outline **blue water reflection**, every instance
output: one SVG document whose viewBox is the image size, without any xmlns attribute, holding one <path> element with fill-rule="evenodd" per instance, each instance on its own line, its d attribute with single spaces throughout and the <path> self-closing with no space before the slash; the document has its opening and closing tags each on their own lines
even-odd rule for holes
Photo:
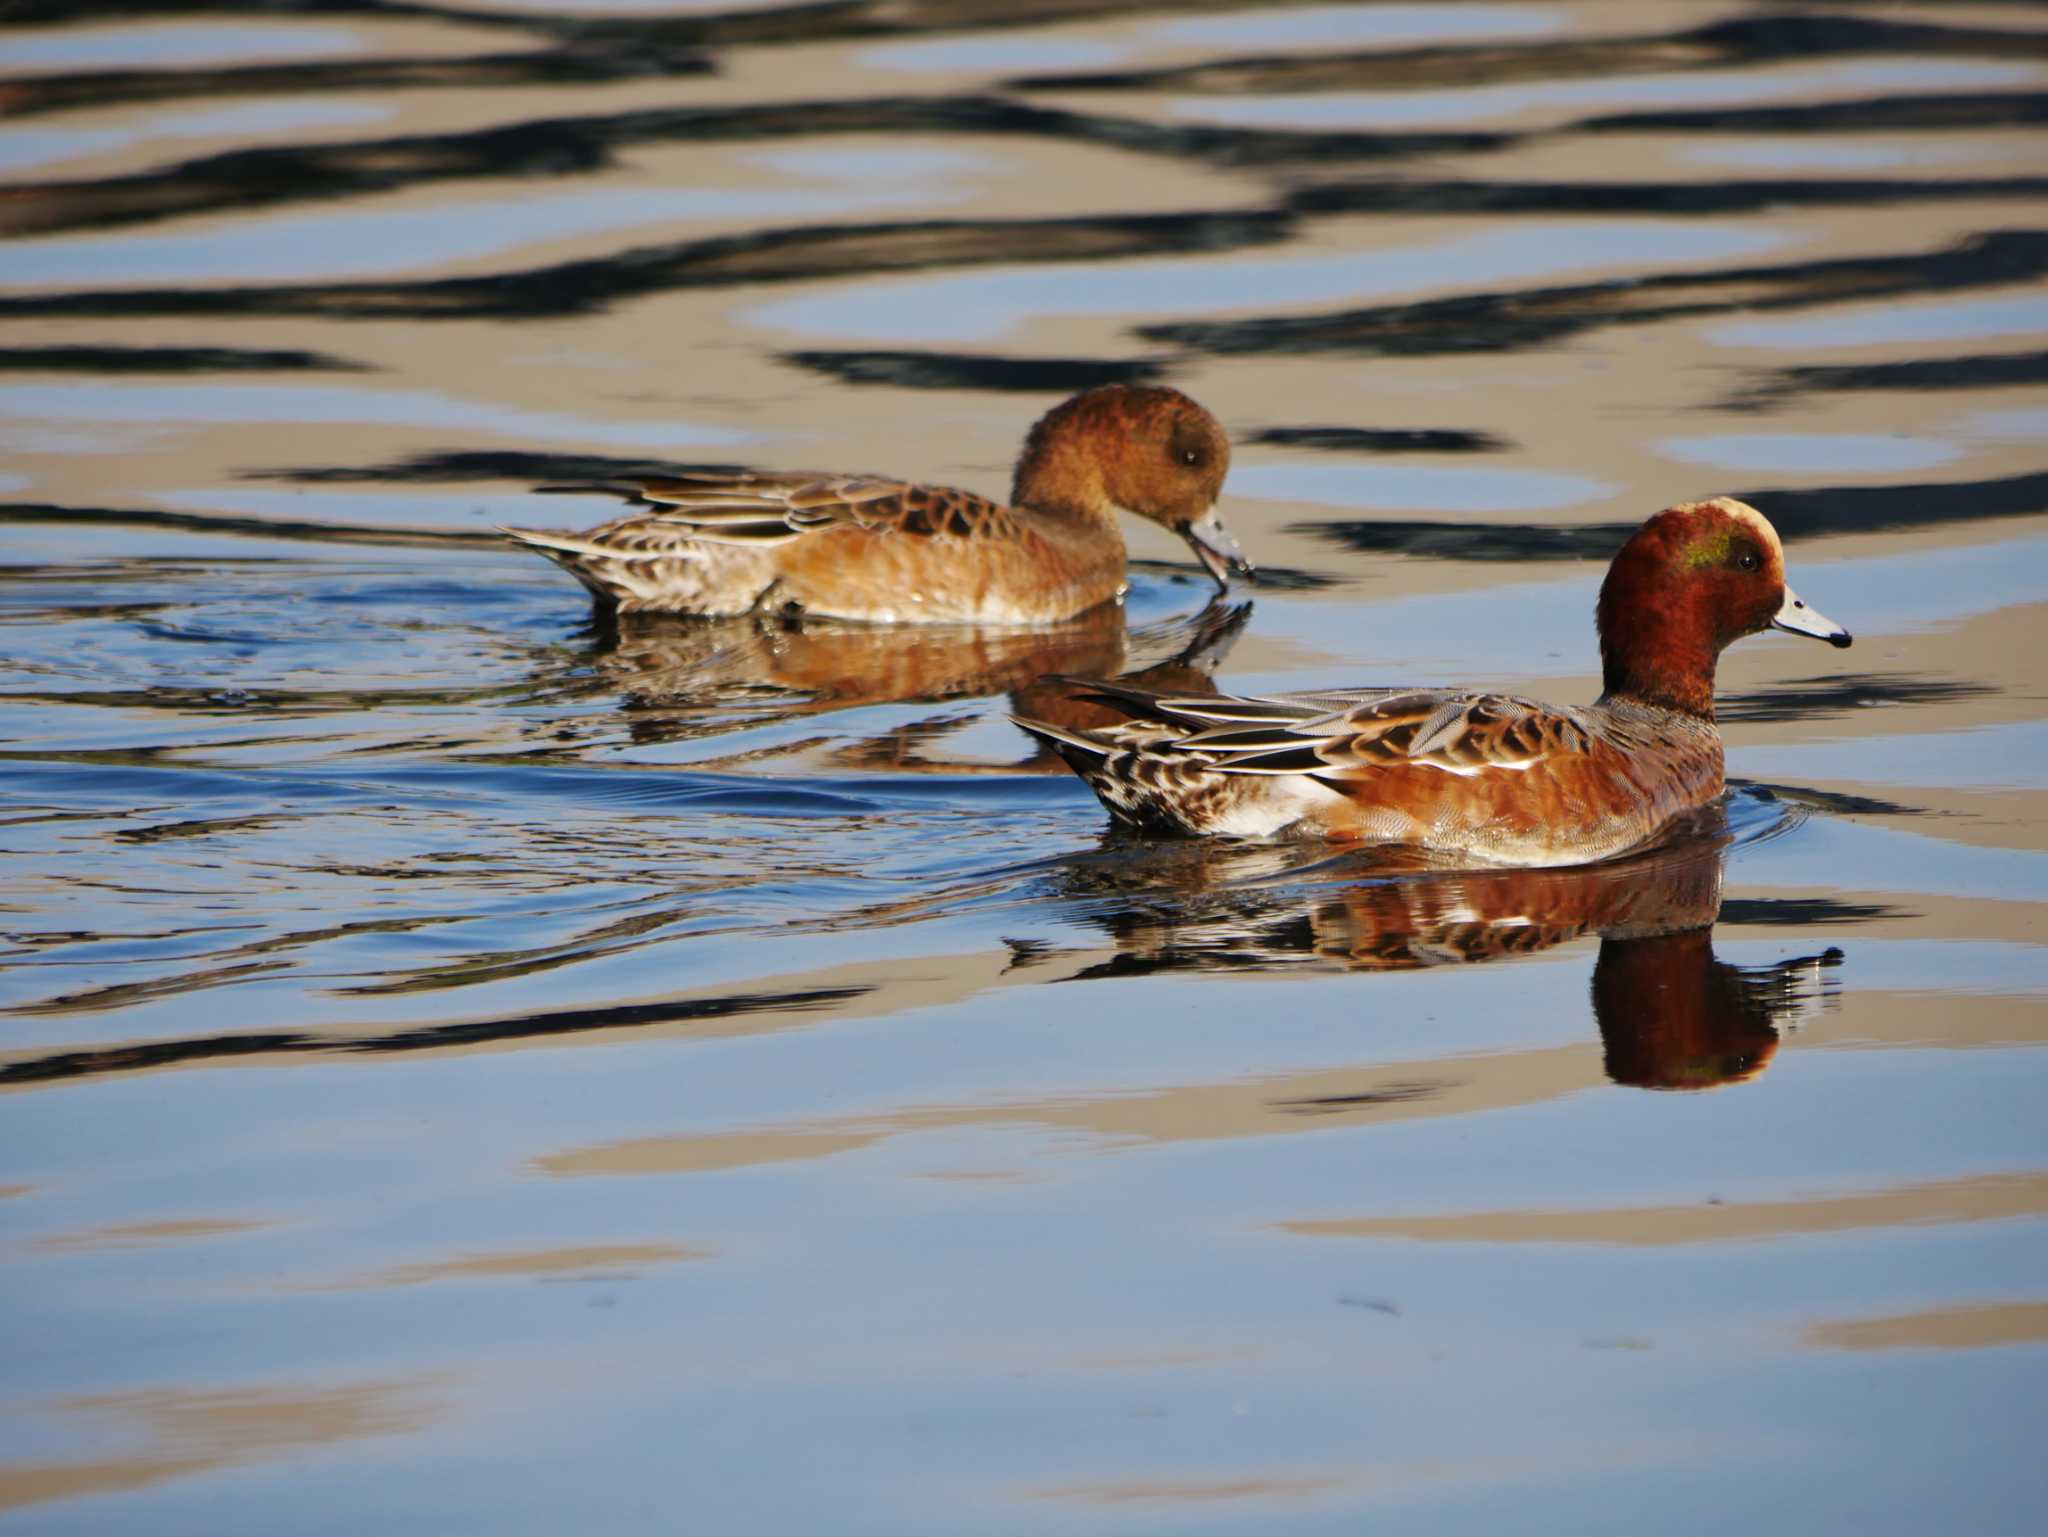
<svg viewBox="0 0 2048 1537">
<path fill-rule="evenodd" d="M 868 280 L 848 290 L 780 300 L 742 311 L 738 318 L 753 327 L 850 340 L 931 343 L 986 342 L 1015 336 L 1033 317 L 1190 315 L 1245 308 L 1364 301 L 1413 293 L 1442 284 L 1465 286 L 1536 278 L 1611 264 L 1729 259 L 1761 254 L 1785 242 L 1770 232 L 1648 220 L 1585 220 L 1482 231 L 1385 248 L 1373 246 L 1335 256 L 1184 258 L 1127 261 L 1115 264 L 1054 264 L 913 280 Z"/>
</svg>

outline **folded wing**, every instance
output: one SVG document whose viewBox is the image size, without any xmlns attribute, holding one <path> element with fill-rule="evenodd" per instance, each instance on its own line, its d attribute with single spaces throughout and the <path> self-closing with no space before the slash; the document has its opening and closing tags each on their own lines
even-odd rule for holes
<svg viewBox="0 0 2048 1537">
<path fill-rule="evenodd" d="M 1123 707 L 1134 719 L 1176 729 L 1148 734 L 1147 749 L 1154 753 L 1200 755 L 1203 767 L 1230 774 L 1306 774 L 1332 781 L 1358 779 L 1395 764 L 1421 765 L 1460 775 L 1523 770 L 1543 761 L 1587 753 L 1594 740 L 1580 713 L 1507 695 L 1406 690 L 1350 690 L 1261 697 L 1155 695 L 1110 684 L 1089 684 L 1088 690 Z"/>
<path fill-rule="evenodd" d="M 986 535 L 1010 519 L 1008 509 L 974 493 L 874 477 L 791 472 L 687 475 L 600 486 L 550 489 L 604 490 L 627 497 L 646 509 L 635 520 L 684 531 L 686 537 L 711 543 L 766 545 L 785 543 L 818 531 L 849 527 L 921 537 L 971 538 Z"/>
</svg>

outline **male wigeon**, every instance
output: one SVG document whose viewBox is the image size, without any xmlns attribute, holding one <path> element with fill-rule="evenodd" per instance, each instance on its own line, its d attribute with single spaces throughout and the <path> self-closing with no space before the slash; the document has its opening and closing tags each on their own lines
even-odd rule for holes
<svg viewBox="0 0 2048 1537">
<path fill-rule="evenodd" d="M 1095 684 L 1127 717 L 1111 727 L 1078 731 L 1024 718 L 1017 723 L 1050 744 L 1121 820 L 1148 830 L 1243 837 L 1301 835 L 1412 848 L 1481 864 L 1549 867 L 1603 859 L 1640 845 L 1723 791 L 1723 753 L 1712 706 L 1716 657 L 1732 640 L 1773 627 L 1849 646 L 1851 635 L 1804 604 L 1785 584 L 1781 543 L 1765 517 L 1744 503 L 1724 498 L 1673 507 L 1649 519 L 1616 554 L 1596 606 L 1605 690 L 1590 708 L 1557 707 L 1506 695 L 1418 690 L 1356 689 L 1257 698 L 1170 695 Z"/>
<path fill-rule="evenodd" d="M 563 564 L 607 609 L 718 615 L 791 611 L 880 623 L 1041 624 L 1065 618 L 1116 598 L 1124 591 L 1126 553 L 1116 514 L 1124 511 L 1158 522 L 1184 538 L 1220 587 L 1251 569 L 1214 508 L 1229 466 L 1229 441 L 1217 420 L 1188 396 L 1167 387 L 1112 385 L 1076 395 L 1040 418 L 1025 440 L 1007 505 L 964 491 L 871 477 L 809 472 L 682 476 L 594 488 L 629 496 L 646 507 L 581 534 L 511 529 L 502 532 Z"/>
</svg>

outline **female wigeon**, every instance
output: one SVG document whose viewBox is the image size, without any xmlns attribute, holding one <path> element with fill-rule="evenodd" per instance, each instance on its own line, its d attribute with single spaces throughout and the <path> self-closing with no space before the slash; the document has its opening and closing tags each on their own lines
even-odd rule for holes
<svg viewBox="0 0 2048 1537">
<path fill-rule="evenodd" d="M 506 529 L 502 532 L 563 564 L 608 609 L 717 615 L 790 611 L 879 623 L 1041 624 L 1070 617 L 1122 594 L 1127 556 L 1116 516 L 1121 510 L 1159 522 L 1185 539 L 1220 586 L 1251 569 L 1214 509 L 1231 457 L 1227 437 L 1215 418 L 1179 390 L 1114 384 L 1074 396 L 1039 419 L 1023 445 L 1008 505 L 960 490 L 870 477 L 812 473 L 690 475 L 595 488 L 630 496 L 647 507 L 582 534 Z"/>
<path fill-rule="evenodd" d="M 1358 689 L 1259 698 L 1172 696 L 1095 684 L 1127 717 L 1109 728 L 1076 731 L 1023 718 L 1017 723 L 1053 746 L 1119 819 L 1149 830 L 1245 837 L 1300 835 L 1404 846 L 1486 865 L 1549 866 L 1600 860 L 1637 846 L 1723 792 L 1723 754 L 1712 707 L 1716 657 L 1732 640 L 1773 627 L 1849 646 L 1850 634 L 1806 606 L 1785 584 L 1780 540 L 1764 516 L 1743 503 L 1722 498 L 1673 507 L 1652 517 L 1616 555 L 1597 602 L 1605 691 L 1590 708 L 1556 707 L 1505 695 L 1414 690 Z"/>
</svg>

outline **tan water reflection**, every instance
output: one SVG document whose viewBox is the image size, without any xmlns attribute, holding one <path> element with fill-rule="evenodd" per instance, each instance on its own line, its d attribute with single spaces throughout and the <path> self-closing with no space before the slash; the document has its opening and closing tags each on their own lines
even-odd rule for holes
<svg viewBox="0 0 2048 1537">
<path fill-rule="evenodd" d="M 1804 1335 L 1804 1343 L 1821 1348 L 1858 1351 L 1987 1349 L 2010 1345 L 2048 1343 L 2048 1302 L 2025 1301 L 1939 1309 L 1919 1313 L 1816 1324 Z"/>
<path fill-rule="evenodd" d="M 1359 1069 L 1348 1067 L 1227 1084 L 1190 1084 L 1111 1096 L 1080 1094 L 987 1104 L 929 1106 L 878 1116 L 827 1117 L 787 1127 L 642 1138 L 573 1148 L 534 1160 L 538 1171 L 555 1176 L 674 1175 L 823 1159 L 901 1136 L 956 1128 L 1019 1127 L 1078 1133 L 1094 1145 L 1107 1147 L 1260 1138 L 1314 1130 L 1333 1113 L 1369 1117 L 1376 1124 L 1461 1115 L 1558 1099 L 1602 1082 L 1600 1055 L 1590 1046 L 1429 1059 Z"/>
<path fill-rule="evenodd" d="M 1817 1234 L 1912 1225 L 2003 1221 L 2048 1214 L 2048 1173 L 1989 1176 L 1794 1201 L 1754 1202 L 1715 1201 L 1680 1207 L 1638 1207 L 1575 1211 L 1514 1211 L 1305 1221 L 1284 1224 L 1287 1231 L 1322 1237 L 1388 1237 L 1444 1242 L 1669 1245 L 1745 1241 L 1798 1234 Z"/>
<path fill-rule="evenodd" d="M 0 1509 L 141 1489 L 170 1480 L 286 1457 L 297 1452 L 423 1431 L 442 1415 L 434 1399 L 448 1379 L 421 1374 L 338 1385 L 207 1390 L 168 1388 L 79 1396 L 56 1401 L 50 1408 L 106 1420 L 139 1436 L 144 1444 L 134 1452 L 105 1458 L 0 1464 Z"/>
<path fill-rule="evenodd" d="M 57 1253 L 143 1247 L 163 1243 L 200 1240 L 260 1230 L 271 1224 L 258 1220 L 218 1218 L 186 1218 L 119 1224 L 78 1233 L 54 1235 L 40 1240 L 34 1247 L 41 1252 Z"/>
<path fill-rule="evenodd" d="M 542 1280 L 611 1279 L 664 1265 L 711 1258 L 713 1250 L 668 1242 L 632 1244 L 612 1244 L 462 1255 L 405 1265 L 311 1287 L 316 1290 L 370 1290 L 416 1286 L 438 1281 L 531 1279 Z"/>
</svg>

